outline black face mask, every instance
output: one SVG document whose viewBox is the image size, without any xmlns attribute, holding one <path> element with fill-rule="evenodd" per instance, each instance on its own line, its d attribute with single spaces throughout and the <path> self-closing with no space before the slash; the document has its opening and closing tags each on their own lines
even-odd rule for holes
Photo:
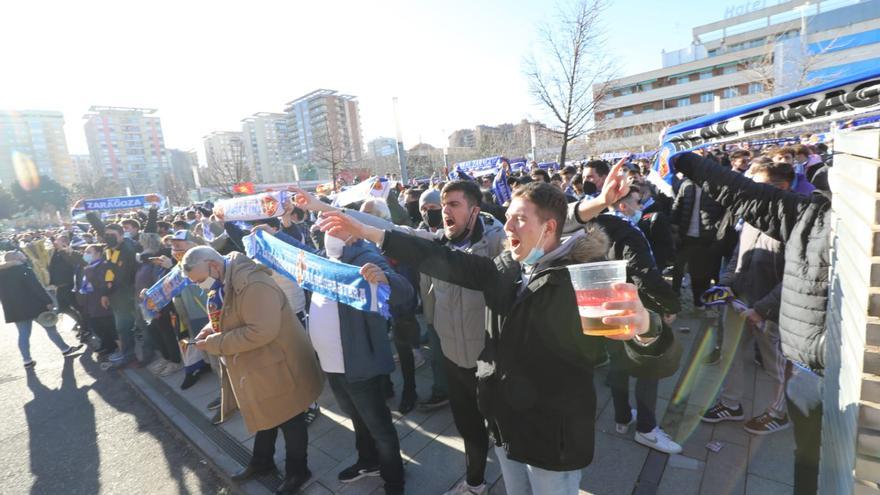
<svg viewBox="0 0 880 495">
<path fill-rule="evenodd" d="M 428 209 L 423 215 L 423 220 L 429 227 L 434 228 L 439 228 L 442 224 L 442 211 L 438 209 Z"/>
<path fill-rule="evenodd" d="M 113 248 L 117 246 L 118 245 L 118 241 L 116 237 L 114 236 L 105 236 L 104 239 L 105 242 L 108 247 Z"/>
<path fill-rule="evenodd" d="M 405 203 L 406 209 L 410 218 L 414 223 L 418 223 L 422 219 L 418 201 L 410 201 Z"/>
</svg>

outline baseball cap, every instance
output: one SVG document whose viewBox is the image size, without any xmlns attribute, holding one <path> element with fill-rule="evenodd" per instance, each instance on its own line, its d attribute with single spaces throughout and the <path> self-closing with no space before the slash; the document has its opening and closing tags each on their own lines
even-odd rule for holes
<svg viewBox="0 0 880 495">
<path fill-rule="evenodd" d="M 189 230 L 185 230 L 181 229 L 174 232 L 173 236 L 170 240 L 195 242 L 195 238 Z"/>
</svg>

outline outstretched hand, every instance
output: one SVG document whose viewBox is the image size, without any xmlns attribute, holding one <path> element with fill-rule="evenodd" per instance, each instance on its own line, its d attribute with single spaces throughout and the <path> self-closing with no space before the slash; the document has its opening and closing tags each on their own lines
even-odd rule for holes
<svg viewBox="0 0 880 495">
<path fill-rule="evenodd" d="M 330 235 L 342 239 L 347 239 L 350 237 L 358 239 L 366 239 L 374 242 L 378 242 L 372 234 L 373 229 L 349 216 L 340 212 L 331 211 L 322 213 L 316 224 L 325 235 Z"/>
<path fill-rule="evenodd" d="M 627 161 L 630 156 L 626 156 L 618 161 L 611 169 L 605 180 L 602 190 L 599 194 L 599 197 L 607 207 L 616 203 L 623 198 L 629 193 L 631 181 L 627 174 L 622 173 L 623 166 Z"/>
<path fill-rule="evenodd" d="M 333 207 L 322 202 L 317 197 L 301 188 L 294 186 L 289 186 L 287 191 L 295 193 L 294 200 L 294 204 L 301 209 L 320 212 L 325 211 L 334 211 Z"/>
<path fill-rule="evenodd" d="M 622 311 L 619 315 L 602 317 L 602 322 L 606 325 L 623 327 L 627 328 L 627 332 L 622 334 L 608 336 L 605 338 L 627 341 L 650 330 L 650 315 L 641 302 L 635 285 L 628 283 L 618 283 L 613 286 L 614 291 L 620 295 L 620 299 L 604 303 L 602 309 Z"/>
</svg>

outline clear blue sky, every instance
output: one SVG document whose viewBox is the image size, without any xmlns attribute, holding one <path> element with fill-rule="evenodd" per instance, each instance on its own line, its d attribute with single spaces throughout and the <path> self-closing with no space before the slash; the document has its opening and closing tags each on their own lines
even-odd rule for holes
<svg viewBox="0 0 880 495">
<path fill-rule="evenodd" d="M 85 0 L 31 0 L 2 2 L 0 16 L 5 22 L 0 34 L 0 61 L 4 70 L 0 82 L 0 109 L 53 109 L 65 112 L 68 143 L 73 153 L 86 153 L 81 117 L 91 105 L 139 106 L 159 108 L 168 147 L 202 149 L 201 137 L 214 130 L 240 130 L 240 120 L 258 111 L 280 112 L 287 102 L 320 86 L 359 96 L 365 140 L 394 133 L 391 97 L 399 96 L 405 143 L 409 147 L 420 140 L 442 147 L 446 136 L 455 129 L 545 116 L 529 97 L 521 61 L 536 39 L 535 26 L 553 17 L 554 3 L 535 0 L 400 0 L 381 2 L 349 1 L 223 1 L 156 0 L 145 3 Z M 693 26 L 721 19 L 728 4 L 691 0 L 664 2 L 626 0 L 613 2 L 604 17 L 609 50 L 620 63 L 620 76 L 660 67 L 660 48 L 671 50 L 688 46 Z"/>
</svg>

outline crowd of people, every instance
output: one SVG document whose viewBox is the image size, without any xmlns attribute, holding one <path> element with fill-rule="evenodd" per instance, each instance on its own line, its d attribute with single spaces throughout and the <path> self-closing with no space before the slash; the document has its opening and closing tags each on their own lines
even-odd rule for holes
<svg viewBox="0 0 880 495">
<path fill-rule="evenodd" d="M 404 493 L 404 466 L 388 400 L 396 394 L 389 377 L 398 362 L 403 384 L 394 405 L 400 414 L 449 406 L 464 446 L 465 476 L 448 494 L 487 494 L 486 466 L 490 448 L 496 452 L 508 494 L 576 494 L 583 470 L 593 460 L 597 386 L 610 387 L 617 432 L 648 448 L 675 455 L 683 448 L 658 425 L 658 383 L 680 369 L 682 350 L 672 325 L 682 308 L 681 288 L 689 286 L 694 318 L 718 319 L 707 364 L 719 363 L 725 353 L 734 357 L 717 400 L 702 413 L 704 422 L 738 421 L 752 435 L 768 435 L 795 426 L 795 493 L 816 492 L 822 399 L 790 392 L 792 383 L 821 382 L 828 259 L 829 153 L 826 144 L 748 146 L 740 143 L 683 154 L 673 160 L 677 174 L 668 188 L 653 179 L 649 160 L 590 160 L 547 170 L 532 163 L 518 172 L 502 157 L 493 173 L 393 187 L 386 198 L 369 196 L 347 206 L 293 187 L 281 216 L 246 222 L 228 221 L 210 202 L 194 204 L 176 214 L 152 208 L 110 215 L 88 214 L 86 221 L 10 234 L 0 239 L 0 297 L 7 322 L 16 323 L 24 367 L 34 368 L 28 342 L 35 320 L 66 357 L 88 344 L 106 371 L 142 366 L 162 377 L 181 372 L 184 391 L 212 370 L 221 378 L 213 422 L 219 425 L 238 410 L 247 428 L 256 433 L 251 462 L 232 479 L 241 481 L 277 470 L 273 458 L 279 428 L 286 444 L 285 478 L 277 493 L 296 493 L 311 477 L 307 460 L 308 426 L 320 413 L 318 398 L 325 382 L 353 424 L 357 462 L 337 474 L 346 484 L 367 476 L 381 476 L 387 494 Z M 358 267 L 364 280 L 390 287 L 391 319 L 306 290 L 296 281 L 246 256 L 244 237 L 256 231 L 329 259 Z M 621 299 L 605 303 L 605 324 L 627 328 L 624 334 L 606 337 L 584 335 L 567 266 L 605 260 L 625 260 L 628 281 L 615 287 Z M 152 318 L 145 318 L 139 302 L 177 264 L 191 282 Z M 755 405 L 756 417 L 744 416 L 744 370 L 754 360 L 774 380 L 771 402 Z M 67 345 L 53 322 L 58 313 L 72 318 L 78 344 Z M 429 360 L 433 386 L 418 399 L 415 369 Z M 606 382 L 594 384 L 594 369 L 608 366 Z M 635 408 L 630 397 L 630 378 L 635 378 Z"/>
</svg>

